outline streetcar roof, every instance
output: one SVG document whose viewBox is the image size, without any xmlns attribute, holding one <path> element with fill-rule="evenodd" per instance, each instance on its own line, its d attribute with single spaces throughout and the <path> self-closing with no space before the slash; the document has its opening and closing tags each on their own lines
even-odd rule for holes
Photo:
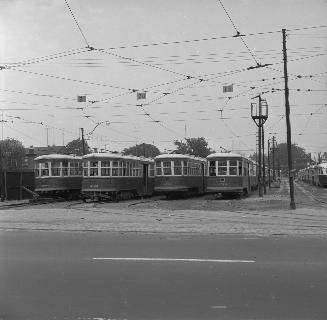
<svg viewBox="0 0 327 320">
<path fill-rule="evenodd" d="M 216 158 L 233 158 L 237 157 L 239 158 L 243 158 L 247 159 L 245 157 L 239 154 L 230 152 L 229 153 L 225 153 L 219 152 L 218 153 L 214 153 L 207 156 L 207 159 Z"/>
<path fill-rule="evenodd" d="M 35 161 L 50 160 L 81 160 L 82 158 L 83 157 L 73 155 L 55 154 L 50 154 L 48 155 L 43 155 L 39 156 L 34 159 Z"/>
<path fill-rule="evenodd" d="M 196 157 L 192 155 L 182 154 L 162 154 L 155 157 L 155 160 L 164 159 L 183 159 L 196 160 L 201 162 L 205 162 L 206 160 L 204 158 Z"/>
<path fill-rule="evenodd" d="M 327 168 L 327 163 L 321 163 L 317 165 L 315 166 L 318 167 Z"/>
<path fill-rule="evenodd" d="M 113 153 L 92 153 L 83 156 L 82 159 L 87 159 L 85 160 L 92 159 L 112 159 L 131 160 L 145 162 L 153 162 L 153 159 L 143 157 L 139 157 L 131 155 L 125 155 Z"/>
</svg>

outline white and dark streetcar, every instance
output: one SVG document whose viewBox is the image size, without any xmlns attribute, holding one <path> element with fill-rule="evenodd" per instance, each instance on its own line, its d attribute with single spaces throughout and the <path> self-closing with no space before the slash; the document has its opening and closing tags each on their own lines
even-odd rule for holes
<svg viewBox="0 0 327 320">
<path fill-rule="evenodd" d="M 104 153 L 94 153 L 82 156 L 83 166 L 83 172 L 82 193 L 84 198 L 90 198 L 96 200 L 125 200 L 141 196 L 149 196 L 153 194 L 154 186 L 154 160 L 133 156 L 127 156 L 118 154 Z"/>
<path fill-rule="evenodd" d="M 82 158 L 77 156 L 57 154 L 51 154 L 49 155 L 43 155 L 35 158 L 35 192 L 42 196 L 61 197 L 68 199 L 76 198 L 80 193 L 82 185 Z"/>
<path fill-rule="evenodd" d="M 204 193 L 205 191 L 205 174 L 206 160 L 202 158 L 198 158 L 190 155 L 174 154 L 163 154 L 155 157 L 155 193 L 165 195 L 169 198 L 184 196 L 191 196 Z"/>
<path fill-rule="evenodd" d="M 222 196 L 233 195 L 245 195 L 256 189 L 258 186 L 258 182 L 256 174 L 256 167 L 254 162 L 236 153 L 215 153 L 207 156 L 207 164 L 208 166 L 207 171 L 206 192 Z"/>
<path fill-rule="evenodd" d="M 322 187 L 327 187 L 327 162 L 322 162 L 324 163 L 309 166 L 309 167 L 302 169 L 298 172 L 298 179 L 304 182 L 314 185 Z"/>
</svg>

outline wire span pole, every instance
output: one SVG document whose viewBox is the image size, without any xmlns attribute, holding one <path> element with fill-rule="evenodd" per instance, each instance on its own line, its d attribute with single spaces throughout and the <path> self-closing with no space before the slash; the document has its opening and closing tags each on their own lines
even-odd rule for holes
<svg viewBox="0 0 327 320">
<path fill-rule="evenodd" d="M 84 154 L 85 156 L 85 147 L 84 132 L 84 128 L 81 128 L 82 143 L 83 156 Z"/>
<path fill-rule="evenodd" d="M 286 115 L 287 137 L 287 142 L 288 164 L 288 173 L 289 177 L 290 195 L 290 209 L 296 209 L 295 201 L 294 196 L 294 173 L 292 167 L 292 161 L 291 138 L 291 131 L 290 116 L 289 93 L 288 83 L 287 62 L 286 39 L 286 29 L 282 29 L 283 39 L 283 51 L 284 69 L 285 91 L 285 107 Z"/>
</svg>

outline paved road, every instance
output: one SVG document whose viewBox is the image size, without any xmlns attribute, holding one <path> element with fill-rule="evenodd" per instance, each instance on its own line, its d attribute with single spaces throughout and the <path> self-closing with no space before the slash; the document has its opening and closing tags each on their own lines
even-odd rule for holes
<svg viewBox="0 0 327 320">
<path fill-rule="evenodd" d="M 327 261 L 327 238 L 276 237 L 264 238 L 221 235 L 211 236 L 150 235 L 88 232 L 84 233 L 0 231 L 0 275 L 1 279 L 0 306 L 0 319 L 48 320 L 69 319 L 79 320 L 94 319 L 177 319 L 327 319 Z M 149 258 L 150 260 L 111 260 L 93 258 Z M 158 257 L 164 260 L 151 260 Z"/>
</svg>

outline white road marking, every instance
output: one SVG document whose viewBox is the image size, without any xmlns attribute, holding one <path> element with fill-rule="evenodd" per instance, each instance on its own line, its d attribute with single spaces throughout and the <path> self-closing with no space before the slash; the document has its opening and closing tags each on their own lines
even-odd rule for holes
<svg viewBox="0 0 327 320">
<path fill-rule="evenodd" d="M 245 260 L 237 259 L 233 260 L 229 259 L 196 259 L 176 258 L 155 258 L 135 257 L 95 257 L 91 259 L 94 260 L 102 260 L 123 261 L 166 261 L 187 262 L 205 262 L 226 263 L 254 263 L 257 261 L 253 260 Z"/>
<path fill-rule="evenodd" d="M 211 308 L 216 309 L 227 309 L 227 306 L 221 305 L 217 306 L 211 306 Z"/>
</svg>

